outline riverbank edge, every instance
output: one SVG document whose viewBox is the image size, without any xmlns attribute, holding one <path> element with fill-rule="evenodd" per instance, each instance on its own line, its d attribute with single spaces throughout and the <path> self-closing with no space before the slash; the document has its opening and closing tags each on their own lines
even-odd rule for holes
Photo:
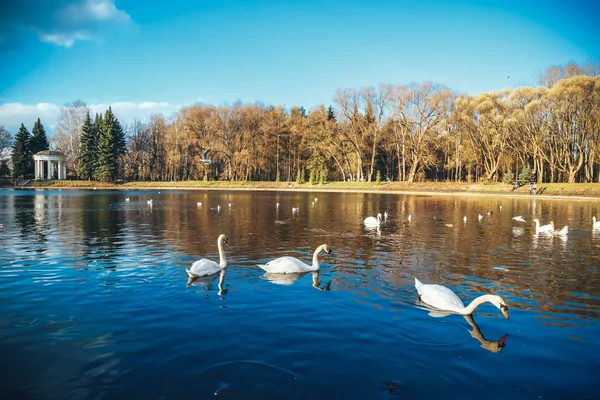
<svg viewBox="0 0 600 400">
<path fill-rule="evenodd" d="M 529 194 L 529 188 L 524 186 L 514 191 L 512 185 L 500 183 L 488 184 L 474 184 L 447 182 L 417 182 L 413 183 L 399 182 L 372 183 L 360 182 L 333 182 L 322 184 L 300 184 L 289 182 L 233 182 L 213 181 L 209 182 L 199 181 L 165 182 L 131 182 L 120 184 L 90 181 L 69 181 L 47 180 L 43 181 L 34 181 L 32 186 L 23 187 L 18 189 L 68 189 L 83 190 L 106 189 L 129 190 L 208 190 L 255 191 L 318 192 L 365 193 L 397 194 L 437 196 L 496 196 L 520 198 L 578 199 L 587 200 L 600 200 L 600 183 L 568 184 L 541 184 L 538 188 L 538 195 Z"/>
</svg>

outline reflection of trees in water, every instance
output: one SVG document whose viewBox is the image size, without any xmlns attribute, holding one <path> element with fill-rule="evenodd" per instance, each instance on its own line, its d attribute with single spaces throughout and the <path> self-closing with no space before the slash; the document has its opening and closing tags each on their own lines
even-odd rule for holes
<svg viewBox="0 0 600 400">
<path fill-rule="evenodd" d="M 29 237 L 31 233 L 34 233 L 39 242 L 43 243 L 47 241 L 47 231 L 49 230 L 48 211 L 44 201 L 45 197 L 41 195 L 41 201 L 39 196 L 30 196 L 28 195 L 20 197 L 18 202 L 15 206 L 15 221 L 20 225 L 21 235 L 22 238 Z"/>
<path fill-rule="evenodd" d="M 120 196 L 111 194 L 107 195 L 102 195 L 84 196 L 80 205 L 83 209 L 81 223 L 82 242 L 86 247 L 84 251 L 84 256 L 89 256 L 97 253 L 99 258 L 109 260 L 115 257 L 117 254 L 116 250 L 124 245 L 125 238 L 122 237 L 122 231 L 125 221 L 123 211 L 111 209 L 111 204 L 120 201 Z"/>
<path fill-rule="evenodd" d="M 227 233 L 231 239 L 231 263 L 246 263 L 250 260 L 261 261 L 287 254 L 310 260 L 313 248 L 326 241 L 332 248 L 333 254 L 323 260 L 326 268 L 335 271 L 336 289 L 387 297 L 397 296 L 397 288 L 410 286 L 413 275 L 451 286 L 461 292 L 501 291 L 503 296 L 531 300 L 536 303 L 508 304 L 521 308 L 537 308 L 555 313 L 572 312 L 569 308 L 554 308 L 573 301 L 592 306 L 585 309 L 578 307 L 576 313 L 596 317 L 600 308 L 600 275 L 593 265 L 600 257 L 597 239 L 575 235 L 565 242 L 556 237 L 550 243 L 540 242 L 533 248 L 532 215 L 553 220 L 561 226 L 593 214 L 593 203 L 537 199 L 535 209 L 530 199 L 471 198 L 366 194 L 318 193 L 319 202 L 311 207 L 315 193 L 235 193 L 217 192 L 167 193 L 155 198 L 151 214 L 145 205 L 146 196 L 141 191 L 138 197 L 143 207 L 129 202 L 125 210 L 110 212 L 109 203 L 123 200 L 111 195 L 96 196 L 87 207 L 94 210 L 84 212 L 84 237 L 91 246 L 100 246 L 97 241 L 118 248 L 124 239 L 120 237 L 127 221 L 128 241 L 138 244 L 150 243 L 161 248 L 173 243 L 179 252 L 195 257 L 216 254 L 216 239 L 220 233 Z M 381 237 L 366 232 L 361 220 L 376 211 L 389 211 L 390 217 L 381 228 Z M 515 215 L 523 215 L 528 222 L 517 225 L 510 219 Z M 590 221 L 584 228 L 571 224 L 574 232 L 592 228 Z M 291 206 L 299 206 L 300 213 L 292 215 Z M 479 213 L 485 215 L 480 224 L 476 219 Z M 408 213 L 414 217 L 410 225 L 406 219 Z M 220 215 L 212 208 L 222 205 Z M 470 218 L 465 225 L 462 221 L 464 214 Z M 203 201 L 202 209 L 197 208 L 197 201 Z M 236 205 L 230 209 L 226 206 L 230 202 Z M 516 235 L 513 227 L 521 228 Z M 486 210 L 494 210 L 488 217 Z"/>
</svg>

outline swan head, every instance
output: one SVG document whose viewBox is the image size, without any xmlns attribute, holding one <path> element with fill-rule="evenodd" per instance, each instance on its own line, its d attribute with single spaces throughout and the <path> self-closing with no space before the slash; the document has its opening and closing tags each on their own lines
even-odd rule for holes
<svg viewBox="0 0 600 400">
<path fill-rule="evenodd" d="M 491 297 L 489 301 L 500 310 L 505 317 L 505 318 L 509 318 L 508 311 L 508 306 L 507 306 L 505 301 L 500 296 L 496 295 L 491 295 Z"/>
<path fill-rule="evenodd" d="M 228 241 L 228 237 L 224 234 L 221 234 L 218 238 L 218 243 L 223 243 L 229 245 Z"/>
<path fill-rule="evenodd" d="M 380 220 L 383 218 L 381 213 L 378 213 L 377 215 L 377 219 Z"/>
<path fill-rule="evenodd" d="M 324 246 L 323 244 L 322 252 L 323 250 L 326 254 L 330 255 L 332 251 L 331 250 L 329 246 L 325 244 Z"/>
</svg>

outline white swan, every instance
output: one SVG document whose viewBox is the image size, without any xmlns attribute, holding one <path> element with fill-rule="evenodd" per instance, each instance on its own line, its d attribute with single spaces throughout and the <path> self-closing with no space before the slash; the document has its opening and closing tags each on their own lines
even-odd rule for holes
<svg viewBox="0 0 600 400">
<path fill-rule="evenodd" d="M 309 265 L 294 257 L 286 256 L 272 260 L 263 265 L 259 265 L 259 267 L 269 273 L 295 273 L 313 271 L 319 270 L 320 264 L 318 257 L 319 253 L 324 250 L 326 254 L 331 254 L 331 251 L 328 245 L 322 244 L 314 252 L 312 265 Z"/>
<path fill-rule="evenodd" d="M 364 225 L 370 227 L 376 227 L 380 226 L 382 218 L 382 214 L 380 213 L 378 213 L 376 217 L 370 216 L 364 219 Z"/>
<path fill-rule="evenodd" d="M 568 234 L 569 228 L 566 224 L 561 230 L 555 230 L 552 232 L 554 235 L 561 236 L 567 236 Z"/>
<path fill-rule="evenodd" d="M 457 295 L 447 287 L 435 284 L 423 284 L 415 277 L 415 286 L 422 301 L 432 307 L 437 309 L 451 312 L 463 315 L 471 315 L 477 307 L 485 302 L 489 302 L 501 310 L 501 311 L 506 318 L 510 318 L 507 311 L 508 308 L 504 300 L 499 295 L 483 295 L 476 298 L 466 307 Z"/>
<path fill-rule="evenodd" d="M 197 202 L 197 206 L 198 208 L 202 208 L 203 204 L 202 202 Z"/>
<path fill-rule="evenodd" d="M 544 225 L 540 225 L 539 219 L 534 219 L 534 220 L 536 227 L 536 234 L 539 233 L 550 233 L 554 232 L 554 224 L 552 220 L 549 224 Z"/>
<path fill-rule="evenodd" d="M 228 238 L 225 234 L 221 234 L 218 238 L 217 242 L 220 260 L 219 264 L 214 261 L 206 259 L 202 259 L 194 262 L 190 269 L 186 269 L 187 274 L 191 278 L 200 277 L 214 274 L 219 272 L 227 266 L 227 264 L 223 248 L 223 243 L 228 244 Z"/>
<path fill-rule="evenodd" d="M 520 216 L 516 216 L 511 219 L 519 222 L 526 222 L 526 221 L 523 217 L 519 215 Z"/>
<path fill-rule="evenodd" d="M 594 215 L 592 219 L 593 223 L 593 227 L 592 225 L 593 230 L 600 229 L 600 221 L 597 221 L 595 216 Z"/>
</svg>

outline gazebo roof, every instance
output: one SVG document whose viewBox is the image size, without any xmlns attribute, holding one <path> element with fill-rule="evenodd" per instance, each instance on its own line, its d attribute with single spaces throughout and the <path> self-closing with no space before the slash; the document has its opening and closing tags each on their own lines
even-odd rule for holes
<svg viewBox="0 0 600 400">
<path fill-rule="evenodd" d="M 39 152 L 34 155 L 49 155 L 60 156 L 64 156 L 64 154 L 62 152 L 53 150 L 43 150 Z"/>
</svg>

